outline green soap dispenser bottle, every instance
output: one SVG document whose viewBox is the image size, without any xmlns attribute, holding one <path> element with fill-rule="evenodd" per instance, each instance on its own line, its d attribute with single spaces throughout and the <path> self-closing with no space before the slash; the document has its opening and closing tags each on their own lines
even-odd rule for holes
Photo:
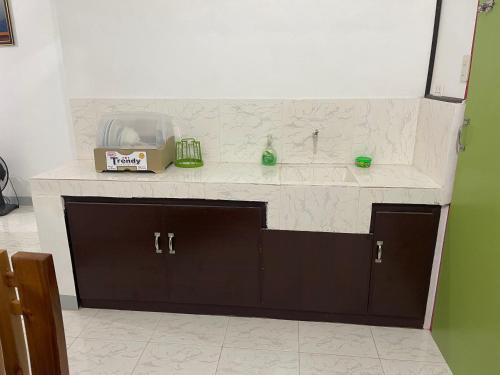
<svg viewBox="0 0 500 375">
<path fill-rule="evenodd" d="M 272 135 L 268 135 L 267 140 L 267 144 L 262 154 L 262 165 L 268 166 L 272 166 L 276 165 L 277 159 L 277 157 L 275 149 L 274 149 L 272 144 L 273 140 Z"/>
</svg>

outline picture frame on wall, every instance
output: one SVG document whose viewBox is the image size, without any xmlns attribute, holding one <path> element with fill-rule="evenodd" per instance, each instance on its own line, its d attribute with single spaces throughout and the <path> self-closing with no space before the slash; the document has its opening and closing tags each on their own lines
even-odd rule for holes
<svg viewBox="0 0 500 375">
<path fill-rule="evenodd" d="M 0 46 L 10 45 L 14 45 L 14 37 L 11 18 L 9 8 L 8 0 L 0 0 Z"/>
</svg>

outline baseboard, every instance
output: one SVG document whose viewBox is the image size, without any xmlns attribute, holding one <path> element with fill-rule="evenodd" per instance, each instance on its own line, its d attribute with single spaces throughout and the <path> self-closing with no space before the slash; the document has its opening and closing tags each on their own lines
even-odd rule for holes
<svg viewBox="0 0 500 375">
<path fill-rule="evenodd" d="M 78 301 L 76 296 L 66 295 L 60 295 L 60 299 L 61 307 L 64 310 L 78 310 Z"/>
<path fill-rule="evenodd" d="M 33 204 L 32 197 L 30 196 L 20 196 L 18 197 L 19 205 L 22 206 L 32 206 Z M 5 197 L 11 202 L 15 202 L 16 198 L 14 197 Z"/>
</svg>

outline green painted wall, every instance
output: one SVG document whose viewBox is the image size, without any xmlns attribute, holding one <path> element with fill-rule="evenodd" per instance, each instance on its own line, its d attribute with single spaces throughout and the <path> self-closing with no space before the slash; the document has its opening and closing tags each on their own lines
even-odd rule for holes
<svg viewBox="0 0 500 375">
<path fill-rule="evenodd" d="M 472 120 L 464 135 L 466 151 L 460 154 L 450 215 L 448 224 L 433 327 L 433 335 L 455 375 L 491 375 L 500 374 L 500 3 L 491 13 L 479 16 L 466 116 Z"/>
</svg>

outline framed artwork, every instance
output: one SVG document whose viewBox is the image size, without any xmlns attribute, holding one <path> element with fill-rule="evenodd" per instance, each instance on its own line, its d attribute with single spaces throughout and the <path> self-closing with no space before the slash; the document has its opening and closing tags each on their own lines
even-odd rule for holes
<svg viewBox="0 0 500 375">
<path fill-rule="evenodd" d="M 14 45 L 14 37 L 13 32 L 8 3 L 8 0 L 0 0 L 0 45 Z"/>
</svg>

